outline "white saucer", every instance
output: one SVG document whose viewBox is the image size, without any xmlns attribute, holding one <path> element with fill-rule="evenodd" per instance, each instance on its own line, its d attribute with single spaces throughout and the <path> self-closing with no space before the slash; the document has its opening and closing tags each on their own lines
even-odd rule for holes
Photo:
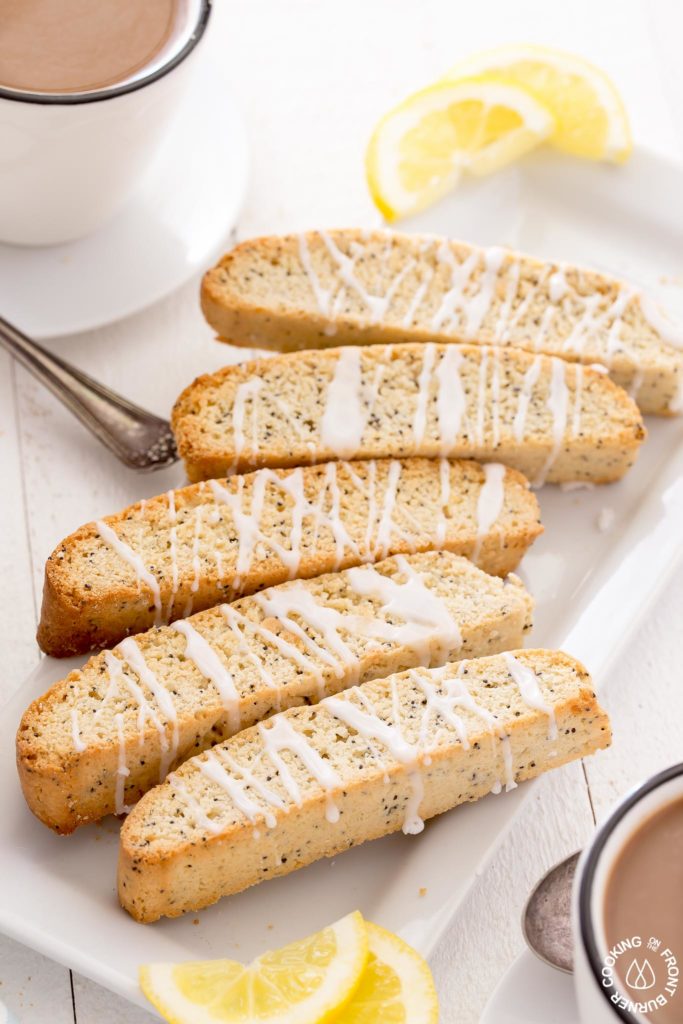
<svg viewBox="0 0 683 1024">
<path fill-rule="evenodd" d="M 246 190 L 248 165 L 246 133 L 215 62 L 199 68 L 163 145 L 136 193 L 113 221 L 91 236 L 65 245 L 46 247 L 20 247 L 0 244 L 0 314 L 32 337 L 42 339 L 85 331 L 118 320 L 160 300 L 219 257 L 237 220 Z"/>
<path fill-rule="evenodd" d="M 579 1015 L 574 993 L 573 978 L 544 964 L 526 949 L 514 962 L 503 977 L 488 1003 L 480 1020 L 480 1024 L 579 1024 Z"/>
</svg>

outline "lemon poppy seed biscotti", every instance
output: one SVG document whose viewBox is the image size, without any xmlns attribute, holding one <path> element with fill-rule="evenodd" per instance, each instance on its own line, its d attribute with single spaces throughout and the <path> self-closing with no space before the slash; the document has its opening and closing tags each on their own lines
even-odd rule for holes
<svg viewBox="0 0 683 1024">
<path fill-rule="evenodd" d="M 172 416 L 173 430 L 190 479 L 196 480 L 235 471 L 310 463 L 323 459 L 421 456 L 433 458 L 440 456 L 499 460 L 522 471 L 533 483 L 575 481 L 605 482 L 619 479 L 632 464 L 645 434 L 640 413 L 633 400 L 601 372 L 555 358 L 507 349 L 428 344 L 353 347 L 292 353 L 230 366 L 194 381 L 177 400 Z"/>
<path fill-rule="evenodd" d="M 62 657 L 113 644 L 129 635 L 295 577 L 305 578 L 402 553 L 444 548 L 473 558 L 485 571 L 504 576 L 515 569 L 526 549 L 541 532 L 538 505 L 521 474 L 499 466 L 485 469 L 473 462 L 408 459 L 326 464 L 288 470 L 266 471 L 185 487 L 132 506 L 118 514 L 86 525 L 64 540 L 48 558 L 38 641 L 44 652 Z"/>
<path fill-rule="evenodd" d="M 112 650 L 98 654 L 35 701 L 24 714 L 17 736 L 17 765 L 28 807 L 47 825 L 62 834 L 109 813 L 123 813 L 174 766 L 203 749 L 287 707 L 314 702 L 351 685 L 418 665 L 435 665 L 521 646 L 531 623 L 532 600 L 517 577 L 490 577 L 464 558 L 443 550 L 393 558 L 304 581 L 292 581 L 125 640 Z"/>
<path fill-rule="evenodd" d="M 430 669 L 415 669 L 355 687 L 312 706 L 288 710 L 191 759 L 141 800 L 122 825 L 117 889 L 122 906 L 140 922 L 199 909 L 261 881 L 289 873 L 316 860 L 395 831 L 420 832 L 423 820 L 465 802 L 469 802 L 609 745 L 609 720 L 597 702 L 588 673 L 577 661 L 560 652 L 529 649 Z"/>
<path fill-rule="evenodd" d="M 251 239 L 238 245 L 204 276 L 201 302 L 206 318 L 223 340 L 239 345 L 287 351 L 341 345 L 416 341 L 461 342 L 504 345 L 580 362 L 605 364 L 615 382 L 630 390 L 644 412 L 663 414 L 683 411 L 683 336 L 640 290 L 601 273 L 537 259 L 496 247 L 485 249 L 437 237 L 353 229 Z"/>
</svg>

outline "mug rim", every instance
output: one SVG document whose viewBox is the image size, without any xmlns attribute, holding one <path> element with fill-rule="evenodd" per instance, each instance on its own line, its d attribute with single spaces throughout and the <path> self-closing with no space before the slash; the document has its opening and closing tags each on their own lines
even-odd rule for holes
<svg viewBox="0 0 683 1024">
<path fill-rule="evenodd" d="M 136 91 L 162 78 L 186 59 L 204 36 L 212 10 L 212 0 L 200 0 L 200 7 L 195 27 L 184 46 L 166 62 L 148 73 L 138 78 L 102 89 L 71 93 L 57 93 L 29 92 L 0 86 L 0 98 L 17 102 L 47 106 L 68 106 L 106 101 Z"/>
<path fill-rule="evenodd" d="M 602 854 L 614 830 L 619 824 L 642 799 L 663 785 L 683 775 L 683 761 L 661 771 L 633 789 L 626 795 L 599 830 L 587 851 L 579 882 L 578 903 L 579 926 L 581 939 L 593 977 L 601 994 L 619 1019 L 627 1024 L 640 1024 L 641 1019 L 636 1017 L 629 1011 L 611 1002 L 606 990 L 601 983 L 602 960 L 599 953 L 591 906 L 593 887 L 596 871 Z"/>
</svg>

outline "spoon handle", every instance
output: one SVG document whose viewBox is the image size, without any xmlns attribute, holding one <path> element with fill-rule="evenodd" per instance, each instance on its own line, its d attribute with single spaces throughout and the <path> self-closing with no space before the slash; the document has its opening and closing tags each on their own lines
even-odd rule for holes
<svg viewBox="0 0 683 1024">
<path fill-rule="evenodd" d="M 0 345 L 13 355 L 31 374 L 43 384 L 115 455 L 128 466 L 138 469 L 154 468 L 175 461 L 177 456 L 171 439 L 167 453 L 149 450 L 166 433 L 170 438 L 170 429 L 167 422 L 139 407 L 45 349 L 0 316 Z"/>
</svg>

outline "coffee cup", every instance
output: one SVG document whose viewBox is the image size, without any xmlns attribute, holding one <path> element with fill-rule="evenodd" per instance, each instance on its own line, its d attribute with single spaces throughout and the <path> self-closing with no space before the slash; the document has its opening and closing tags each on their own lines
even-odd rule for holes
<svg viewBox="0 0 683 1024">
<path fill-rule="evenodd" d="M 0 80 L 0 241 L 25 245 L 47 245 L 69 241 L 90 234 L 113 217 L 135 189 L 163 139 L 198 58 L 198 45 L 205 35 L 211 12 L 211 0 L 178 0 L 179 24 L 164 44 L 144 65 L 114 84 L 60 92 L 9 86 Z M 65 16 L 63 32 L 72 30 Z"/>
<path fill-rule="evenodd" d="M 678 976 L 683 963 L 683 764 L 678 764 L 655 776 L 628 794 L 611 814 L 582 855 L 577 870 L 573 900 L 574 972 L 576 993 L 582 1024 L 670 1024 L 683 1021 L 683 980 Z"/>
</svg>

